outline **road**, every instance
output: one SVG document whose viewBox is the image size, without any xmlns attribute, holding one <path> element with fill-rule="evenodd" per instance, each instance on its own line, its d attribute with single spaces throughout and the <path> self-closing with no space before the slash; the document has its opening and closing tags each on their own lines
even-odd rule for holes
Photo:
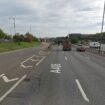
<svg viewBox="0 0 105 105">
<path fill-rule="evenodd" d="M 62 51 L 62 47 L 60 46 L 53 46 L 52 50 L 50 51 L 42 51 L 39 49 L 32 48 L 20 51 L 7 54 L 0 55 L 0 71 L 1 75 L 0 80 L 0 105 L 104 105 L 105 101 L 105 58 L 102 57 L 97 55 L 86 52 L 76 52 L 75 48 L 72 48 L 72 51 Z"/>
</svg>

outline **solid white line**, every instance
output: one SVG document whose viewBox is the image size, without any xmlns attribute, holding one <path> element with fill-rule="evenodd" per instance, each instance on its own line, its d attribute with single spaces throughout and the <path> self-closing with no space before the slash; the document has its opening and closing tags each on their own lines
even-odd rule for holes
<svg viewBox="0 0 105 105">
<path fill-rule="evenodd" d="M 78 79 L 75 80 L 78 87 L 81 93 L 81 94 L 85 101 L 89 102 L 89 100 L 84 91 Z"/>
<path fill-rule="evenodd" d="M 2 74 L 1 73 L 0 78 L 4 76 L 6 74 Z"/>
<path fill-rule="evenodd" d="M 36 64 L 37 67 L 46 57 L 47 56 L 44 57 L 37 63 Z"/>
<path fill-rule="evenodd" d="M 0 102 L 4 100 L 7 96 L 8 95 L 21 83 L 27 76 L 28 75 L 24 75 L 18 82 L 17 80 L 17 83 L 12 86 L 4 95 L 0 97 Z"/>
<path fill-rule="evenodd" d="M 67 60 L 67 57 L 65 55 L 65 60 Z"/>
</svg>

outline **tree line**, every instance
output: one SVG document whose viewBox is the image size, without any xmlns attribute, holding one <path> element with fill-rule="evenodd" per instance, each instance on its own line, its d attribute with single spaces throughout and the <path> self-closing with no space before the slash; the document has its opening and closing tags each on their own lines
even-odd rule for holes
<svg viewBox="0 0 105 105">
<path fill-rule="evenodd" d="M 39 41 L 37 37 L 36 37 L 30 33 L 29 32 L 25 34 L 16 33 L 16 34 L 12 36 L 13 35 L 9 35 L 5 33 L 1 28 L 0 30 L 0 39 L 2 39 L 13 40 L 15 42 L 19 42 L 17 43 L 24 42 L 28 42 Z"/>
</svg>

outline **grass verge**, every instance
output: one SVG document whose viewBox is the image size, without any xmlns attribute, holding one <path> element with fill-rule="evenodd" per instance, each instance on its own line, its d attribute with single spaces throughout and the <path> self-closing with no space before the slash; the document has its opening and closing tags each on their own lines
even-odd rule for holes
<svg viewBox="0 0 105 105">
<path fill-rule="evenodd" d="M 40 44 L 40 42 L 31 42 L 33 43 L 25 42 L 21 42 L 19 46 L 17 43 L 11 42 L 3 42 L 5 43 L 0 43 L 0 52 L 4 52 L 14 50 L 26 48 L 33 47 L 38 47 Z"/>
</svg>

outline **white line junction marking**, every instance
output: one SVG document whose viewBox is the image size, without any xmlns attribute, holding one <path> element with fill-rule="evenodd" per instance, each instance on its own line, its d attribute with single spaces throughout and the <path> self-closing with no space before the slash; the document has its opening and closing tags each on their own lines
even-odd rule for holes
<svg viewBox="0 0 105 105">
<path fill-rule="evenodd" d="M 6 74 L 2 74 L 1 76 L 0 74 L 0 78 L 2 78 L 3 79 L 5 83 L 14 82 L 12 81 L 16 81 L 20 78 L 9 79 L 4 75 Z"/>
<path fill-rule="evenodd" d="M 14 84 L 4 95 L 0 97 L 0 102 L 2 102 L 7 96 L 8 95 L 21 83 L 27 76 L 28 75 L 24 75 L 19 81 L 16 81 L 18 82 Z"/>
<path fill-rule="evenodd" d="M 89 102 L 89 100 L 84 91 L 78 79 L 75 80 L 78 87 L 81 93 L 81 94 L 85 101 Z"/>
</svg>

